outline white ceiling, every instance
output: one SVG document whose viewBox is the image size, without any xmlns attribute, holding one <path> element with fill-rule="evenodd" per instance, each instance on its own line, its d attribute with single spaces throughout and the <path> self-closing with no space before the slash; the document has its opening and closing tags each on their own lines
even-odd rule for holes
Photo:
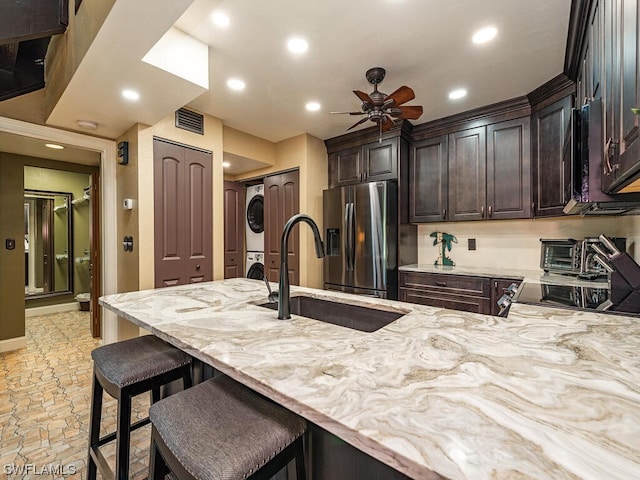
<svg viewBox="0 0 640 480">
<path fill-rule="evenodd" d="M 423 105 L 424 113 L 417 124 L 526 94 L 562 72 L 571 0 L 370 0 L 366 1 L 322 0 L 135 0 L 118 0 L 47 123 L 78 131 L 77 119 L 95 120 L 100 125 L 95 134 L 113 139 L 137 122 L 152 124 L 184 105 L 222 119 L 225 125 L 274 142 L 307 132 L 323 140 L 340 134 L 360 117 L 329 115 L 329 111 L 358 110 L 361 104 L 351 90 L 372 91 L 364 76 L 368 68 L 381 65 L 388 73 L 379 90 L 390 93 L 403 84 L 413 88 L 417 98 L 407 105 Z M 209 90 L 140 61 L 141 58 L 173 25 L 209 46 Z M 474 45 L 470 39 L 476 29 L 489 25 L 498 27 L 498 37 L 487 45 Z M 306 54 L 295 56 L 286 51 L 286 40 L 293 35 L 305 37 L 311 46 Z M 228 13 L 232 23 L 225 29 L 213 26 L 209 17 L 215 9 Z M 137 104 L 125 103 L 119 93 L 126 86 L 140 89 L 141 99 Z M 228 76 L 242 77 L 248 86 L 244 92 L 231 92 L 225 85 Z M 464 86 L 470 94 L 462 100 L 452 101 L 447 98 L 449 90 Z M 311 99 L 322 103 L 321 111 L 308 113 L 303 106 Z"/>
</svg>

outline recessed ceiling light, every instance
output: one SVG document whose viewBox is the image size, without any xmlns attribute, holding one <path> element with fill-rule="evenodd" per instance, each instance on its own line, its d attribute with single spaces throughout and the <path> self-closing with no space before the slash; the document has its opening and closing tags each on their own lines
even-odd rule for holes
<svg viewBox="0 0 640 480">
<path fill-rule="evenodd" d="M 222 167 L 225 168 L 229 168 L 231 166 L 230 162 L 226 161 L 222 162 Z"/>
<path fill-rule="evenodd" d="M 228 15 L 222 12 L 214 12 L 211 17 L 212 21 L 216 26 L 221 27 L 228 27 L 230 24 L 230 19 Z"/>
<path fill-rule="evenodd" d="M 464 97 L 467 95 L 467 91 L 464 89 L 458 89 L 451 91 L 448 96 L 450 97 L 448 98 L 454 100 L 459 99 Z"/>
<path fill-rule="evenodd" d="M 134 90 L 128 89 L 124 89 L 126 90 L 122 90 L 122 96 L 126 99 L 131 101 L 135 101 L 139 100 L 140 96 L 138 92 Z"/>
<path fill-rule="evenodd" d="M 82 128 L 91 130 L 95 130 L 98 128 L 98 124 L 96 122 L 88 120 L 77 120 L 77 125 Z"/>
<path fill-rule="evenodd" d="M 227 80 L 227 86 L 232 89 L 238 91 L 244 90 L 246 85 L 245 86 L 245 82 L 237 78 L 231 78 Z"/>
<path fill-rule="evenodd" d="M 298 37 L 293 37 L 288 40 L 287 45 L 288 50 L 292 53 L 298 54 L 305 53 L 308 49 L 309 46 L 307 41 L 305 39 Z"/>
<path fill-rule="evenodd" d="M 313 101 L 306 103 L 305 107 L 307 110 L 312 112 L 319 111 L 321 107 L 320 103 Z"/>
<path fill-rule="evenodd" d="M 45 146 L 52 149 L 57 149 L 59 150 L 64 149 L 64 146 L 56 144 L 46 143 Z"/>
<path fill-rule="evenodd" d="M 497 34 L 497 28 L 490 26 L 479 30 L 473 35 L 472 40 L 474 43 L 479 44 L 485 43 L 493 39 Z"/>
</svg>

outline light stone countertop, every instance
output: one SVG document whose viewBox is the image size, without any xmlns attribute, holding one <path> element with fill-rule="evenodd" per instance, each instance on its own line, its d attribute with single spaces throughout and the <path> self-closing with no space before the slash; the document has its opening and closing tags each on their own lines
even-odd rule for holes
<svg viewBox="0 0 640 480">
<path fill-rule="evenodd" d="M 365 333 L 301 317 L 277 321 L 276 312 L 254 305 L 266 301 L 266 288 L 260 280 L 236 279 L 101 297 L 100 304 L 175 345 L 338 436 L 354 446 L 415 479 L 438 478 L 433 472 L 453 480 L 514 479 L 640 479 L 640 322 L 632 317 L 513 304 L 508 319 L 292 286 L 292 295 L 302 294 L 342 302 L 408 312 L 404 317 L 373 333 Z"/>
</svg>

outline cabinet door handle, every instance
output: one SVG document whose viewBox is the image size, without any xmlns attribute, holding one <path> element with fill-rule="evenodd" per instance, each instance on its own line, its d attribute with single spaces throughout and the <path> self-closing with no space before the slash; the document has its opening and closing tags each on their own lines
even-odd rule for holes
<svg viewBox="0 0 640 480">
<path fill-rule="evenodd" d="M 438 286 L 446 287 L 447 285 L 447 283 L 443 281 L 437 281 L 434 283 Z"/>
<path fill-rule="evenodd" d="M 484 218 L 485 216 L 485 207 L 483 204 L 481 207 L 481 217 Z"/>
<path fill-rule="evenodd" d="M 488 216 L 491 217 L 492 217 L 492 207 L 490 204 L 488 207 Z"/>
<path fill-rule="evenodd" d="M 445 219 L 446 219 L 446 214 L 447 210 L 445 209 L 443 209 L 442 212 L 442 218 Z"/>
</svg>

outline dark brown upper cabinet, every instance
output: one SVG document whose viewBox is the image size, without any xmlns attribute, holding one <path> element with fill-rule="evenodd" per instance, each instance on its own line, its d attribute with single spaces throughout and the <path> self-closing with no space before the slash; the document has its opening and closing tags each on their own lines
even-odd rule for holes
<svg viewBox="0 0 640 480">
<path fill-rule="evenodd" d="M 449 220 L 453 221 L 474 220 L 487 218 L 486 211 L 486 127 L 479 127 L 450 134 L 448 139 L 449 149 L 449 205 L 450 209 Z"/>
<path fill-rule="evenodd" d="M 412 125 L 406 121 L 401 121 L 380 137 L 379 131 L 375 127 L 361 130 L 324 141 L 328 154 L 328 180 L 329 188 L 375 181 L 400 180 L 402 171 L 406 173 L 408 161 L 408 141 Z"/>
<path fill-rule="evenodd" d="M 487 181 L 486 200 L 487 206 L 486 213 L 488 218 L 493 219 L 526 218 L 531 216 L 531 199 L 530 124 L 530 117 L 524 117 L 487 126 Z"/>
<path fill-rule="evenodd" d="M 532 116 L 532 145 L 533 201 L 533 213 L 535 217 L 552 216 L 561 216 L 570 191 L 571 173 L 571 164 L 564 161 L 564 155 L 565 137 L 568 133 L 573 97 L 569 95 L 554 102 L 534 112 Z"/>
<path fill-rule="evenodd" d="M 380 142 L 372 142 L 356 147 L 347 148 L 333 153 L 329 155 L 330 187 L 334 187 L 374 181 L 389 180 L 397 179 L 398 173 L 398 138 L 388 138 Z"/>
<path fill-rule="evenodd" d="M 409 177 L 409 221 L 414 223 L 443 221 L 447 219 L 448 199 L 448 135 L 442 135 L 436 137 L 416 141 L 412 143 L 410 152 Z"/>
<path fill-rule="evenodd" d="M 581 2 L 572 2 L 565 66 L 565 71 L 569 77 L 576 80 L 577 90 L 577 107 L 593 99 L 602 100 L 603 112 L 602 165 L 602 190 L 608 194 L 640 191 L 640 144 L 639 137 L 640 119 L 632 110 L 640 107 L 640 74 L 639 49 L 640 35 L 638 2 L 634 0 L 589 0 Z M 617 199 L 624 201 L 624 195 Z"/>
<path fill-rule="evenodd" d="M 417 126 L 414 131 L 415 140 L 411 144 L 409 176 L 409 213 L 411 222 L 463 221 L 488 219 L 529 218 L 531 213 L 530 134 L 529 101 L 523 97 Z"/>
</svg>

